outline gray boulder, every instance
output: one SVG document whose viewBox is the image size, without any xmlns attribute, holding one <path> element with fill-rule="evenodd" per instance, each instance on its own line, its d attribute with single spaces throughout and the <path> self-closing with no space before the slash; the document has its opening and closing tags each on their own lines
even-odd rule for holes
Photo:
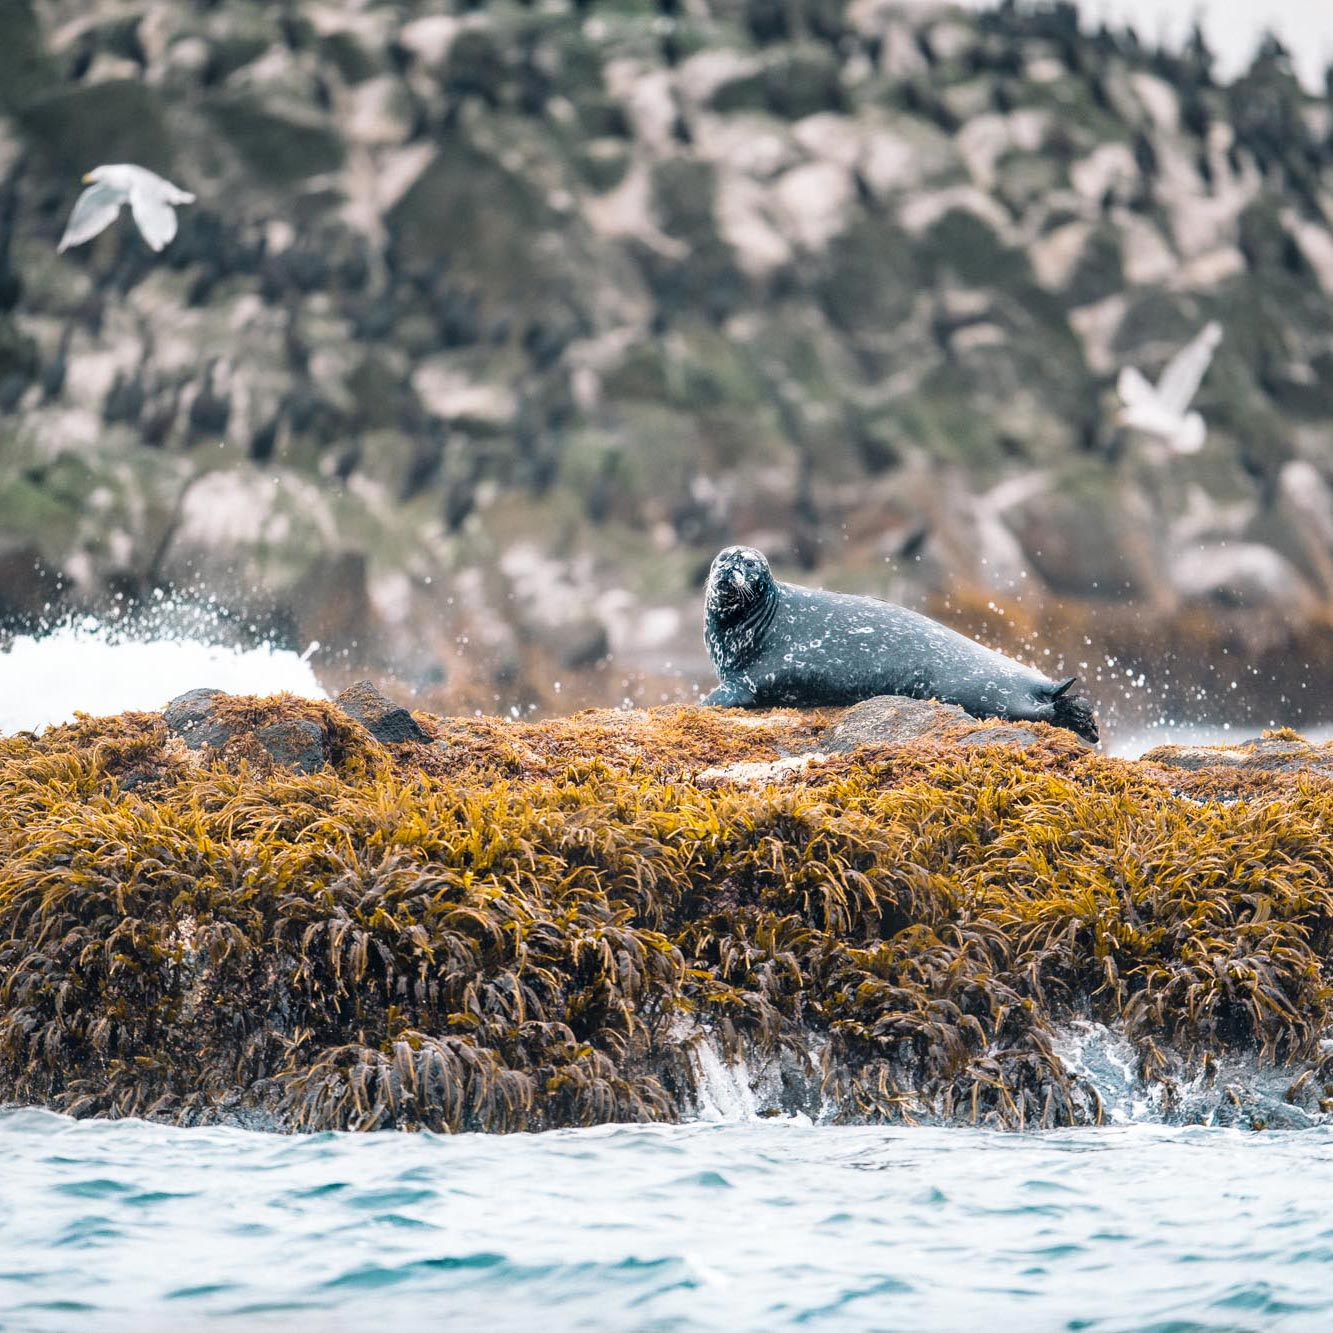
<svg viewBox="0 0 1333 1333">
<path fill-rule="evenodd" d="M 1265 731 L 1261 736 L 1233 745 L 1167 745 L 1154 748 L 1141 756 L 1141 762 L 1165 768 L 1193 772 L 1210 769 L 1286 774 L 1309 773 L 1325 777 L 1333 776 L 1333 745 L 1314 745 L 1294 731 Z"/>
<path fill-rule="evenodd" d="M 413 742 L 427 743 L 431 738 L 412 717 L 409 711 L 386 696 L 368 679 L 357 682 L 337 695 L 334 702 L 343 712 L 361 724 L 381 743 Z"/>
<path fill-rule="evenodd" d="M 174 698 L 163 711 L 163 718 L 172 734 L 180 738 L 187 748 L 209 758 L 229 747 L 235 756 L 243 758 L 267 757 L 273 764 L 305 773 L 312 773 L 326 766 L 332 754 L 324 728 L 307 718 L 286 718 L 261 726 L 252 726 L 242 717 L 229 717 L 220 714 L 219 705 L 232 696 L 213 688 L 197 688 Z"/>
<path fill-rule="evenodd" d="M 219 750 L 235 732 L 231 726 L 218 720 L 215 711 L 218 701 L 228 697 L 225 691 L 204 687 L 194 689 L 172 699 L 163 711 L 163 716 L 169 730 L 180 738 L 190 750 L 199 750 L 208 747 Z"/>
</svg>

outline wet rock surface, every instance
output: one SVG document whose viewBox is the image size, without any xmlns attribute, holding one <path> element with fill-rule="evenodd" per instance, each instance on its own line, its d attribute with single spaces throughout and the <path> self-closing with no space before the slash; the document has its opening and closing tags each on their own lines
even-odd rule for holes
<svg viewBox="0 0 1333 1333">
<path fill-rule="evenodd" d="M 231 724 L 218 720 L 217 705 L 229 696 L 223 691 L 207 687 L 200 687 L 186 692 L 170 701 L 163 711 L 163 718 L 171 732 L 180 737 L 188 748 L 195 750 L 208 746 L 219 750 L 235 732 Z"/>
<path fill-rule="evenodd" d="M 333 700 L 337 707 L 362 725 L 381 743 L 427 742 L 430 738 L 407 709 L 389 699 L 368 679 L 356 683 L 339 693 Z"/>
<path fill-rule="evenodd" d="M 327 765 L 332 754 L 325 729 L 308 718 L 290 716 L 267 722 L 265 712 L 248 712 L 235 706 L 235 697 L 207 687 L 191 690 L 171 701 L 162 712 L 163 720 L 172 735 L 179 738 L 190 751 L 202 752 L 205 757 L 225 754 L 230 761 L 256 757 L 266 764 L 311 773 Z"/>
<path fill-rule="evenodd" d="M 293 769 L 299 772 L 311 773 L 326 765 L 329 758 L 329 751 L 323 730 L 314 723 L 304 719 L 288 719 L 257 728 L 252 733 L 254 741 L 275 764 Z"/>
<path fill-rule="evenodd" d="M 1141 755 L 1141 762 L 1169 769 L 1180 769 L 1192 772 L 1211 769 L 1238 770 L 1247 773 L 1315 774 L 1326 777 L 1333 776 L 1333 743 L 1314 744 L 1290 730 L 1264 732 L 1260 737 L 1228 745 L 1159 746 Z"/>
</svg>

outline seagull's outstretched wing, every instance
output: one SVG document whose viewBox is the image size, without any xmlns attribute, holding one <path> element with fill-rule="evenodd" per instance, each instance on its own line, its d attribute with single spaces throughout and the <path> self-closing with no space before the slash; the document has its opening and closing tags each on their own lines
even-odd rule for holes
<svg viewBox="0 0 1333 1333">
<path fill-rule="evenodd" d="M 77 199 L 58 247 L 58 253 L 88 241 L 106 229 L 115 219 L 126 198 L 125 191 L 115 186 L 100 181 L 89 186 Z"/>
<path fill-rule="evenodd" d="M 1158 384 L 1156 392 L 1164 407 L 1175 415 L 1183 416 L 1194 398 L 1222 337 L 1222 327 L 1216 322 L 1211 322 L 1168 363 Z"/>
<path fill-rule="evenodd" d="M 160 191 L 136 185 L 130 192 L 130 202 L 133 218 L 145 242 L 155 251 L 160 251 L 176 236 L 178 224 L 175 212 Z"/>
<path fill-rule="evenodd" d="M 1155 407 L 1157 403 L 1157 391 L 1138 370 L 1132 367 L 1125 367 L 1121 371 L 1117 381 L 1117 393 L 1126 408 L 1142 407 L 1150 404 Z"/>
</svg>

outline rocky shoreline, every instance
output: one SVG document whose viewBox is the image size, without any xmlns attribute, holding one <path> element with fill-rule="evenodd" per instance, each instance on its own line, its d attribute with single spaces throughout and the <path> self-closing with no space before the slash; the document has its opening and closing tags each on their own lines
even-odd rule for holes
<svg viewBox="0 0 1333 1333">
<path fill-rule="evenodd" d="M 0 1099 L 85 1115 L 138 1115 L 185 1124 L 229 1121 L 285 1130 L 400 1128 L 509 1131 L 625 1120 L 676 1120 L 697 1114 L 710 1066 L 748 1067 L 762 1108 L 846 1122 L 949 1121 L 1015 1127 L 1096 1123 L 1108 1113 L 1094 1071 L 1068 1053 L 1070 1031 L 1108 1030 L 1123 1046 L 1136 1090 L 1178 1120 L 1223 1115 L 1256 1127 L 1317 1119 L 1333 1089 L 1322 1042 L 1333 1021 L 1333 750 L 1280 731 L 1237 746 L 1157 749 L 1136 762 L 1109 758 L 1042 724 L 981 723 L 941 704 L 881 698 L 847 710 L 750 714 L 688 708 L 590 711 L 537 723 L 408 713 L 364 682 L 334 703 L 190 692 L 160 713 L 126 714 L 0 739 Z"/>
</svg>

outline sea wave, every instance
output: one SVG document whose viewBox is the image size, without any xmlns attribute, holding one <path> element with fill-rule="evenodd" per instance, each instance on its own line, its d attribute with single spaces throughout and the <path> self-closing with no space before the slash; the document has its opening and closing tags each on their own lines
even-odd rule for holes
<svg viewBox="0 0 1333 1333">
<path fill-rule="evenodd" d="M 313 700 L 327 697 L 312 668 L 309 649 L 303 655 L 265 641 L 254 645 L 238 645 L 172 629 L 173 617 L 164 615 L 149 624 L 130 630 L 91 617 L 60 625 L 38 636 L 20 634 L 0 656 L 0 734 L 34 730 L 72 720 L 77 711 L 99 716 L 130 710 L 158 710 L 173 697 L 196 687 L 211 687 L 231 693 L 267 695 L 285 692 Z"/>
</svg>

